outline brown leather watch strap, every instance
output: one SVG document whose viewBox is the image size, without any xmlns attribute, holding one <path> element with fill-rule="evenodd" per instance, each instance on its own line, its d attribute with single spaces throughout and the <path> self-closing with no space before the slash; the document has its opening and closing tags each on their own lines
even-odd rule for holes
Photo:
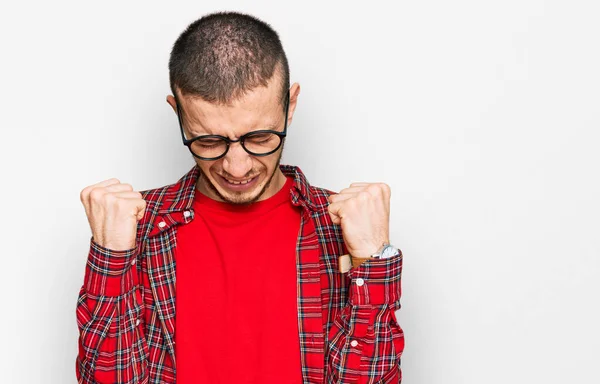
<svg viewBox="0 0 600 384">
<path fill-rule="evenodd" d="M 349 271 L 352 267 L 356 268 L 366 261 L 370 259 L 371 258 L 354 258 L 349 255 L 351 254 L 346 254 L 338 257 L 338 268 L 340 272 L 341 273 L 345 273 Z"/>
</svg>

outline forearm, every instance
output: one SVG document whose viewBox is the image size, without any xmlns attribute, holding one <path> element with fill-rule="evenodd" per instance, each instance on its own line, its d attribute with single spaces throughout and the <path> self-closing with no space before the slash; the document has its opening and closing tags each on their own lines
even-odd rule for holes
<svg viewBox="0 0 600 384">
<path fill-rule="evenodd" d="M 326 383 L 343 383 L 347 382 L 370 383 L 399 383 L 401 379 L 400 360 L 404 347 L 404 334 L 396 319 L 395 312 L 400 306 L 401 286 L 402 254 L 392 258 L 381 260 L 371 260 L 349 271 L 350 284 L 348 294 L 348 303 L 337 315 L 329 332 L 329 339 L 326 374 Z"/>
<path fill-rule="evenodd" d="M 101 247 L 92 242 L 90 248 L 84 283 L 80 292 L 76 313 L 80 336 L 76 370 L 79 383 L 104 383 L 127 382 L 136 383 L 143 375 L 144 350 L 147 350 L 143 329 L 141 325 L 142 307 L 141 295 L 137 286 L 137 275 L 135 265 L 136 249 L 114 252 Z"/>
</svg>

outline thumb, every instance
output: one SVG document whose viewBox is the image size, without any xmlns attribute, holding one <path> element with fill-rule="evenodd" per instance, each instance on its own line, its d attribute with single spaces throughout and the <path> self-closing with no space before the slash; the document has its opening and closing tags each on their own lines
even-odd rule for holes
<svg viewBox="0 0 600 384">
<path fill-rule="evenodd" d="M 330 204 L 328 208 L 328 212 L 331 219 L 334 224 L 341 224 L 341 218 L 338 214 L 337 210 L 333 207 L 332 208 L 333 204 Z"/>
<path fill-rule="evenodd" d="M 141 199 L 140 199 L 138 203 L 136 205 L 137 213 L 136 217 L 137 221 L 140 221 L 144 216 L 145 212 L 146 204 L 145 200 Z"/>
</svg>

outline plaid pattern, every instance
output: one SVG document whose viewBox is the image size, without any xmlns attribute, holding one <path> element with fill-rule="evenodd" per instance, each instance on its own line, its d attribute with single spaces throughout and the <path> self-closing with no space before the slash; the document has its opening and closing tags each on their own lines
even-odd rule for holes
<svg viewBox="0 0 600 384">
<path fill-rule="evenodd" d="M 199 170 L 196 166 L 175 184 L 142 193 L 148 205 L 144 217 L 138 224 L 138 242 L 135 249 L 117 252 L 102 247 L 91 241 L 84 283 L 80 293 L 76 312 L 80 335 L 76 371 L 79 383 L 175 383 L 176 371 L 175 346 L 175 259 L 177 227 L 193 220 L 192 202 Z M 304 383 L 399 383 L 401 379 L 400 360 L 404 346 L 403 332 L 396 320 L 394 311 L 400 307 L 402 255 L 383 260 L 370 260 L 344 274 L 338 273 L 337 258 L 346 252 L 340 227 L 331 222 L 327 209 L 329 191 L 310 186 L 299 168 L 281 164 L 282 173 L 295 180 L 290 197 L 293 204 L 303 207 L 297 249 L 298 323 L 301 352 L 302 375 Z M 361 278 L 365 284 L 355 284 Z"/>
</svg>

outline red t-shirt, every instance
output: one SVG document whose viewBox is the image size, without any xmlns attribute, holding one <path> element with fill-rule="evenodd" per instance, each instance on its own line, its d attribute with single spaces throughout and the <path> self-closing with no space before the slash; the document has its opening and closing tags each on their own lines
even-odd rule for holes
<svg viewBox="0 0 600 384">
<path fill-rule="evenodd" d="M 297 301 L 296 248 L 300 224 L 300 210 L 291 204 L 290 195 L 293 179 L 288 178 L 283 188 L 271 198 L 245 206 L 238 206 L 213 200 L 197 191 L 193 204 L 195 218 L 190 224 L 180 226 L 177 233 L 176 260 L 176 326 L 175 331 L 178 384 L 201 383 L 301 383 L 301 372 Z"/>
</svg>

